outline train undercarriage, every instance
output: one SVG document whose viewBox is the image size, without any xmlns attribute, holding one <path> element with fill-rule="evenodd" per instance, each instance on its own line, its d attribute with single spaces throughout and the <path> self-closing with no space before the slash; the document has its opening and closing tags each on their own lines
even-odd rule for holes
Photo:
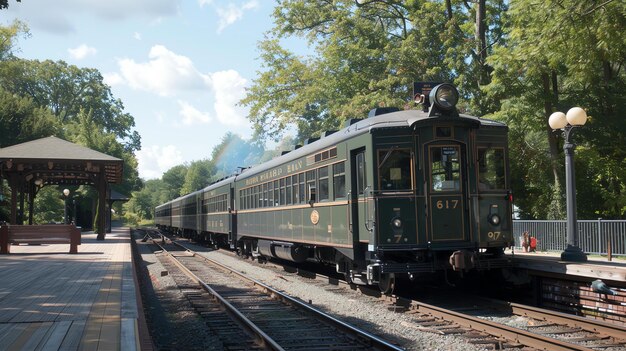
<svg viewBox="0 0 626 351">
<path fill-rule="evenodd" d="M 322 263 L 328 266 L 334 266 L 336 272 L 342 274 L 347 282 L 358 285 L 378 286 L 382 293 L 392 293 L 399 278 L 410 284 L 441 275 L 447 280 L 451 277 L 461 279 L 469 273 L 481 272 L 511 267 L 510 259 L 503 257 L 503 249 L 499 247 L 480 250 L 465 249 L 452 251 L 446 250 L 426 250 L 379 252 L 365 252 L 366 259 L 355 259 L 348 256 L 345 251 L 333 247 L 315 246 L 276 240 L 267 240 L 250 237 L 240 238 L 234 246 L 229 241 L 229 235 L 221 233 L 200 232 L 160 226 L 161 229 L 188 239 L 213 247 L 236 249 L 239 256 L 264 262 L 270 259 L 278 259 L 298 263 L 311 262 Z"/>
</svg>

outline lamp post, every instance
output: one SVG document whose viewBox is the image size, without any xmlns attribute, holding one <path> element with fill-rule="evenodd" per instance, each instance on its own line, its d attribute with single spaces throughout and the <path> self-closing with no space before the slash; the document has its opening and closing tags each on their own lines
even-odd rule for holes
<svg viewBox="0 0 626 351">
<path fill-rule="evenodd" d="M 66 189 L 63 190 L 64 200 L 64 215 L 63 224 L 68 224 L 68 197 L 70 193 L 70 190 L 66 188 Z"/>
<path fill-rule="evenodd" d="M 567 233 L 567 247 L 561 254 L 561 260 L 577 262 L 583 262 L 587 261 L 587 256 L 578 245 L 578 231 L 576 213 L 576 196 L 574 162 L 574 156 L 575 144 L 570 140 L 574 129 L 582 126 L 586 123 L 587 115 L 585 111 L 579 107 L 573 107 L 565 114 L 562 112 L 554 112 L 549 118 L 549 125 L 554 130 L 559 129 L 563 131 L 565 142 L 563 147 L 565 155 L 566 193 Z"/>
</svg>

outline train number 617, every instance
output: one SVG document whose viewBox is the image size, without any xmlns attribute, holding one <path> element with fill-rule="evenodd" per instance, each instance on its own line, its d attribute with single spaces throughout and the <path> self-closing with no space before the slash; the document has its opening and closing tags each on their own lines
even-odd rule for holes
<svg viewBox="0 0 626 351">
<path fill-rule="evenodd" d="M 459 202 L 459 200 L 440 200 L 436 202 L 436 205 L 437 209 L 448 209 L 453 208 L 451 209 L 456 209 Z"/>
</svg>

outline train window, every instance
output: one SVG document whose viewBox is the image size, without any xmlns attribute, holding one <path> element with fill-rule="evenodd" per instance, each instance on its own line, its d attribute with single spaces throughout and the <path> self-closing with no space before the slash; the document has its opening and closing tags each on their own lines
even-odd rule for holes
<svg viewBox="0 0 626 351">
<path fill-rule="evenodd" d="M 479 179 L 479 190 L 485 191 L 486 190 L 492 190 L 505 189 L 506 186 L 505 181 L 505 169 L 504 148 L 478 148 L 478 155 Z"/>
<path fill-rule="evenodd" d="M 252 207 L 251 192 L 251 188 L 247 188 L 249 189 L 246 189 L 246 207 L 247 209 L 251 209 Z"/>
<path fill-rule="evenodd" d="M 267 207 L 272 207 L 273 205 L 273 181 L 272 183 L 271 181 L 267 183 Z"/>
<path fill-rule="evenodd" d="M 274 182 L 274 206 L 278 206 L 280 197 L 279 194 L 280 187 L 279 186 L 279 182 L 280 181 L 276 180 Z"/>
<path fill-rule="evenodd" d="M 304 203 L 305 201 L 305 186 L 304 173 L 300 173 L 298 176 L 299 182 L 299 197 L 298 202 L 300 203 Z"/>
<path fill-rule="evenodd" d="M 460 171 L 460 152 L 458 146 L 431 147 L 431 189 L 434 191 L 459 191 L 461 178 Z"/>
<path fill-rule="evenodd" d="M 358 194 L 360 195 L 364 194 L 366 185 L 365 184 L 366 179 L 365 178 L 365 152 L 361 152 L 356 155 L 356 162 L 357 182 L 357 186 Z"/>
<path fill-rule="evenodd" d="M 334 199 L 342 198 L 346 198 L 345 179 L 345 163 L 341 162 L 333 165 L 333 181 Z"/>
<path fill-rule="evenodd" d="M 307 171 L 306 174 L 306 182 L 307 196 L 306 195 L 307 202 L 311 197 L 311 189 L 315 189 L 315 170 L 311 170 L 313 171 Z"/>
<path fill-rule="evenodd" d="M 439 127 L 435 127 L 435 133 L 437 138 L 448 138 L 452 137 L 452 128 L 450 127 L 445 127 L 437 126 Z"/>
<path fill-rule="evenodd" d="M 395 191 L 412 190 L 411 151 L 408 149 L 391 149 L 389 150 L 380 150 L 378 153 L 379 188 L 383 191 Z"/>
<path fill-rule="evenodd" d="M 292 203 L 292 181 L 291 177 L 286 177 L 286 181 L 285 179 L 286 185 L 285 193 L 286 195 L 286 203 L 287 205 L 291 205 Z"/>
<path fill-rule="evenodd" d="M 280 184 L 280 193 L 279 204 L 281 205 L 285 205 L 285 179 L 283 178 L 279 180 Z"/>
<path fill-rule="evenodd" d="M 262 186 L 262 207 L 267 207 L 268 205 L 268 192 L 267 183 L 264 183 Z"/>
<path fill-rule="evenodd" d="M 293 189 L 292 194 L 293 198 L 292 199 L 293 204 L 297 204 L 298 203 L 299 195 L 298 197 L 299 192 L 298 181 L 298 177 L 297 175 L 293 175 L 292 178 L 292 185 Z"/>
<path fill-rule="evenodd" d="M 319 200 L 317 201 L 322 201 L 330 199 L 329 198 L 329 186 L 328 171 L 328 167 L 325 166 L 318 169 L 319 183 L 319 187 L 318 192 Z"/>
</svg>

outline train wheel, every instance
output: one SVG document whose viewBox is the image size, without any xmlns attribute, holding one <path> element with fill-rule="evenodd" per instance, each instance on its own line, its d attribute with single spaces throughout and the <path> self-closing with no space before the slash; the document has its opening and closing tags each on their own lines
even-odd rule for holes
<svg viewBox="0 0 626 351">
<path fill-rule="evenodd" d="M 395 280 L 395 276 L 392 272 L 387 274 L 381 274 L 381 276 L 378 284 L 380 289 L 381 293 L 386 294 L 391 294 L 393 291 L 395 287 L 396 282 Z"/>
</svg>

